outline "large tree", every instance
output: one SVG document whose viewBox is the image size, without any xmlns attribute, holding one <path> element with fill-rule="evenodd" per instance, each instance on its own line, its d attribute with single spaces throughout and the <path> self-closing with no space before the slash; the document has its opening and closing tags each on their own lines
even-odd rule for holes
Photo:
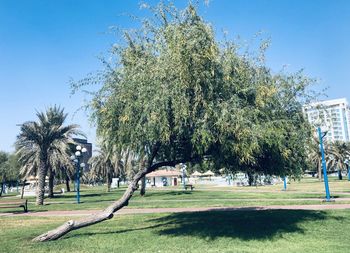
<svg viewBox="0 0 350 253">
<path fill-rule="evenodd" d="M 135 174 L 123 196 L 104 210 L 79 220 L 72 220 L 53 230 L 36 237 L 35 241 L 54 240 L 71 231 L 112 218 L 116 211 L 127 205 L 142 178 L 147 174 L 163 166 L 174 166 L 180 163 L 190 162 L 194 164 L 206 160 L 212 161 L 216 169 L 225 168 L 231 171 L 244 170 L 251 170 L 273 175 L 299 175 L 306 164 L 305 144 L 310 132 L 301 110 L 306 88 L 311 81 L 300 72 L 293 74 L 279 73 L 275 74 L 265 65 L 263 52 L 266 45 L 262 44 L 260 53 L 254 56 L 242 52 L 235 43 L 228 41 L 221 43 L 216 40 L 212 27 L 197 14 L 196 8 L 190 5 L 184 11 L 178 11 L 171 5 L 165 6 L 161 4 L 154 8 L 156 21 L 146 20 L 139 32 L 125 32 L 126 43 L 112 48 L 115 64 L 108 63 L 105 71 L 94 79 L 90 77 L 76 84 L 78 86 L 102 81 L 102 87 L 91 101 L 92 114 L 97 124 L 98 135 L 113 142 L 118 150 L 130 149 L 141 157 L 148 157 L 141 169 Z"/>
<path fill-rule="evenodd" d="M 66 163 L 69 158 L 69 154 L 67 154 L 68 146 L 69 143 L 74 143 L 72 136 L 77 134 L 81 134 L 77 129 L 78 125 L 71 125 L 63 126 L 67 115 L 62 108 L 55 106 L 47 109 L 47 112 L 37 112 L 38 121 L 34 121 L 26 122 L 21 125 L 20 133 L 17 137 L 16 146 L 17 153 L 20 161 L 23 165 L 23 171 L 36 171 L 38 176 L 38 182 L 36 204 L 39 205 L 43 205 L 45 188 L 45 179 L 49 171 L 50 173 L 50 177 L 53 175 L 54 167 Z M 50 186 L 53 186 L 52 178 L 50 178 Z"/>
</svg>

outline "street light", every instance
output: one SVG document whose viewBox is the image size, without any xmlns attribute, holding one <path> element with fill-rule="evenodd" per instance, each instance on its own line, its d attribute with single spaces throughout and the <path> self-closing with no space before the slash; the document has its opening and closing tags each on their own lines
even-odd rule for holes
<svg viewBox="0 0 350 253">
<path fill-rule="evenodd" d="M 322 164 L 324 177 L 324 181 L 326 194 L 326 201 L 329 202 L 330 200 L 330 194 L 329 189 L 328 178 L 326 164 L 324 152 L 323 143 L 323 139 L 327 133 L 327 132 L 322 133 L 320 125 L 317 129 L 318 129 L 318 132 L 320 144 L 320 148 L 322 160 Z"/>
<path fill-rule="evenodd" d="M 77 144 L 75 154 L 70 157 L 73 162 L 75 163 L 76 167 L 76 189 L 77 195 L 76 193 L 76 198 L 78 205 L 80 202 L 80 168 L 84 169 L 85 167 L 85 163 L 80 163 L 80 159 L 87 151 L 88 150 L 84 147 L 80 147 L 82 146 L 78 145 Z"/>
<path fill-rule="evenodd" d="M 231 182 L 232 176 L 233 175 L 229 174 L 227 176 L 228 181 L 228 185 L 231 185 Z"/>
</svg>

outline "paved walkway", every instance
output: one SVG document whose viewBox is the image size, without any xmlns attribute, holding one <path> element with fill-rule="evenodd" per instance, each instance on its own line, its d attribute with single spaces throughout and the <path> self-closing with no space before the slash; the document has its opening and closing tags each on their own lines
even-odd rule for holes
<svg viewBox="0 0 350 253">
<path fill-rule="evenodd" d="M 137 214 L 160 213 L 170 213 L 193 212 L 220 211 L 239 211 L 262 210 L 322 210 L 345 209 L 350 209 L 350 204 L 321 204 L 319 205 L 280 205 L 262 206 L 240 207 L 209 207 L 187 208 L 141 208 L 137 209 L 129 208 L 124 208 L 118 211 L 117 214 Z M 73 210 L 71 211 L 47 211 L 39 212 L 17 213 L 0 213 L 0 217 L 3 216 L 33 216 L 40 217 L 75 216 L 85 216 L 93 214 L 100 210 Z"/>
</svg>

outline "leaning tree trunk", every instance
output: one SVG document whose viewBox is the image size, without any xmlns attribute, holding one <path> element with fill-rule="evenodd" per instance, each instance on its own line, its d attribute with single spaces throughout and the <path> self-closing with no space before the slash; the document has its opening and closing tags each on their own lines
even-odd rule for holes
<svg viewBox="0 0 350 253">
<path fill-rule="evenodd" d="M 43 162 L 41 162 L 40 167 L 38 173 L 38 182 L 37 191 L 36 204 L 39 205 L 43 205 L 44 201 L 45 187 L 45 179 L 47 172 L 47 168 L 45 163 Z"/>
<path fill-rule="evenodd" d="M 98 223 L 112 218 L 114 213 L 122 208 L 122 207 L 127 206 L 129 201 L 133 194 L 138 188 L 138 184 L 139 180 L 149 173 L 160 167 L 165 166 L 174 166 L 179 162 L 173 161 L 167 162 L 161 162 L 147 167 L 140 171 L 134 176 L 127 189 L 119 200 L 113 203 L 102 211 L 92 215 L 83 218 L 79 220 L 71 220 L 56 228 L 33 239 L 33 240 L 38 242 L 54 240 L 59 238 L 71 231 L 75 230 Z"/>
</svg>

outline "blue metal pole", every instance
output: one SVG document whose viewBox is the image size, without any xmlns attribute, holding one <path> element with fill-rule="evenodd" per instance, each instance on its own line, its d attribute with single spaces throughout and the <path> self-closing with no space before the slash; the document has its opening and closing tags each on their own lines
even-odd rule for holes
<svg viewBox="0 0 350 253">
<path fill-rule="evenodd" d="M 285 175 L 284 180 L 284 191 L 288 190 L 287 189 L 287 180 Z"/>
<path fill-rule="evenodd" d="M 76 167 L 77 165 L 76 170 L 77 170 L 76 173 L 76 189 L 77 193 L 76 197 L 78 205 L 80 202 L 80 172 L 79 174 L 80 168 L 80 162 L 78 157 L 77 160 L 78 161 Z"/>
<path fill-rule="evenodd" d="M 320 143 L 320 148 L 322 159 L 322 164 L 324 177 L 324 181 L 326 194 L 326 201 L 329 202 L 330 200 L 330 194 L 328 180 L 327 170 L 326 165 L 324 151 L 323 147 L 322 134 L 321 129 L 322 128 L 318 127 L 318 131 Z"/>
<path fill-rule="evenodd" d="M 348 173 L 348 181 L 350 181 L 350 169 L 348 164 L 346 164 L 347 169 Z"/>
</svg>

